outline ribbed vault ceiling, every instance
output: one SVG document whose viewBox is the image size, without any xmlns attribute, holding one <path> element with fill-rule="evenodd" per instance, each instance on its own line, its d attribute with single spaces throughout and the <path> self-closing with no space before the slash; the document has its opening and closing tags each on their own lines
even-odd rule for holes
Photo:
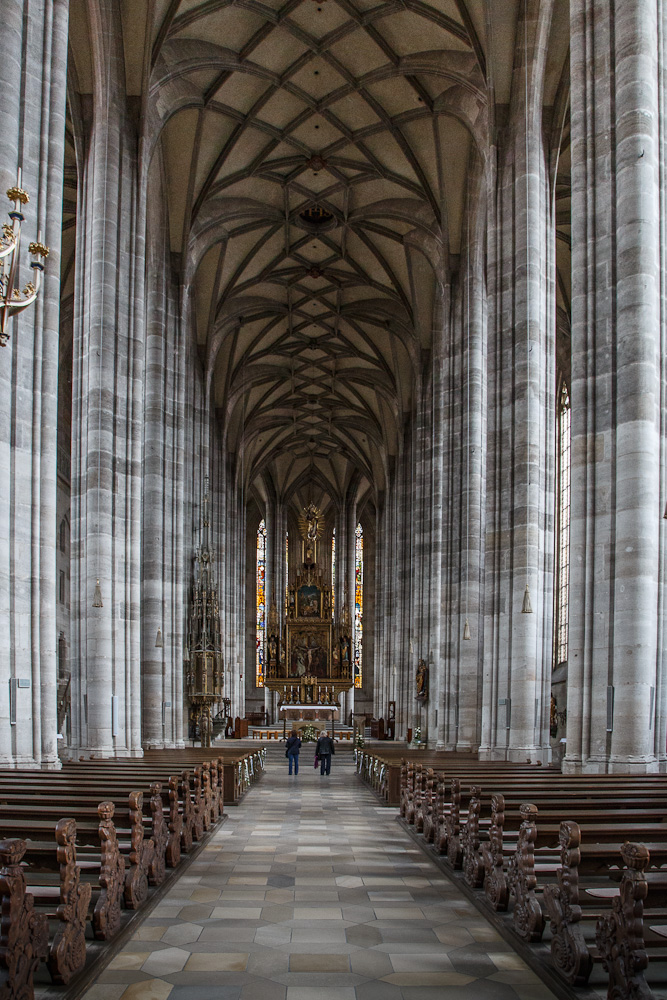
<svg viewBox="0 0 667 1000">
<path fill-rule="evenodd" d="M 509 102 L 517 4 L 464 0 L 156 0 L 152 22 L 139 2 L 126 9 L 125 46 L 128 88 L 141 90 L 140 52 L 151 51 L 149 94 L 143 105 L 152 142 L 150 171 L 158 171 L 169 193 L 169 240 L 186 276 L 193 330 L 229 451 L 243 457 L 243 476 L 261 496 L 271 491 L 286 500 L 313 486 L 322 503 L 344 496 L 352 483 L 359 498 L 383 489 L 414 394 L 423 351 L 429 348 L 439 292 L 437 275 L 445 275 L 461 253 L 466 186 L 474 156 L 484 155 L 488 93 L 499 103 Z M 547 84 L 547 103 L 557 90 L 568 45 L 564 30 Z M 83 90 L 92 74 L 81 51 L 77 68 Z M 73 18 L 83 17 L 84 0 L 72 0 Z M 559 20 L 566 22 L 567 5 L 559 1 Z"/>
</svg>

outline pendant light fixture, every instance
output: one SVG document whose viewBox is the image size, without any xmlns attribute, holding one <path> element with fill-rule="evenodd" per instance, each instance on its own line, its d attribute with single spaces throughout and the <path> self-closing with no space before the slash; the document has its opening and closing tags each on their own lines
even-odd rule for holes
<svg viewBox="0 0 667 1000">
<path fill-rule="evenodd" d="M 163 644 L 162 633 L 160 628 L 158 628 L 156 636 L 155 645 L 156 648 L 162 648 Z"/>
<path fill-rule="evenodd" d="M 94 592 L 92 607 L 97 608 L 102 608 L 103 604 L 101 591 L 99 578 L 97 579 L 95 587 Z"/>
</svg>

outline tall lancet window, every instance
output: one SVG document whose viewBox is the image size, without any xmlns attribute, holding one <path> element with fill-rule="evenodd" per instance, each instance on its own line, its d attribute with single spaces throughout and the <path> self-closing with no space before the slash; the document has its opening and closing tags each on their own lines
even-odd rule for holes
<svg viewBox="0 0 667 1000">
<path fill-rule="evenodd" d="M 571 431 L 571 408 L 567 386 L 563 382 L 560 393 L 558 412 L 558 566 L 556 593 L 556 634 L 555 665 L 559 664 L 568 660 L 568 627 L 570 539 L 571 453 L 570 449 Z"/>
<path fill-rule="evenodd" d="M 363 529 L 359 522 L 355 531 L 355 596 L 354 619 L 354 688 L 362 688 L 362 660 L 363 616 Z"/>
<path fill-rule="evenodd" d="M 331 568 L 332 566 L 331 577 L 331 607 L 332 619 L 335 615 L 335 602 L 336 558 L 336 530 L 334 526 L 332 533 Z"/>
<path fill-rule="evenodd" d="M 266 545 L 267 535 L 265 522 L 263 518 L 259 524 L 257 535 L 256 558 L 256 687 L 264 687 L 265 671 L 266 600 L 266 582 L 265 578 L 266 564 Z"/>
</svg>

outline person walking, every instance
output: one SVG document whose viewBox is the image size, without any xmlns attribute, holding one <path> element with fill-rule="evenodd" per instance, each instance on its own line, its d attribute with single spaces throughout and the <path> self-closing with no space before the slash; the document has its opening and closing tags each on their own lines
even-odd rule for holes
<svg viewBox="0 0 667 1000">
<path fill-rule="evenodd" d="M 299 751 L 301 746 L 301 742 L 296 729 L 293 729 L 286 743 L 286 755 L 288 759 L 289 767 L 289 775 L 292 775 L 294 765 L 294 774 L 297 775 L 299 768 Z"/>
<path fill-rule="evenodd" d="M 315 754 L 320 762 L 320 775 L 330 775 L 331 762 L 331 758 L 335 751 L 334 741 L 328 735 L 326 730 L 322 730 L 317 741 Z"/>
</svg>

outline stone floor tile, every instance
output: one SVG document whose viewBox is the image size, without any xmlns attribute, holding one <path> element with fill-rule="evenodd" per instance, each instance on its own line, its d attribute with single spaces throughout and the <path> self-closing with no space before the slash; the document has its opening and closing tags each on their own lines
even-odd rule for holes
<svg viewBox="0 0 667 1000">
<path fill-rule="evenodd" d="M 372 950 L 361 949 L 354 952 L 350 957 L 350 965 L 353 972 L 359 975 L 374 979 L 380 979 L 394 971 L 390 956 L 383 953 Z"/>
<path fill-rule="evenodd" d="M 112 959 L 107 966 L 107 970 L 139 970 L 150 955 L 152 953 L 146 951 L 135 953 L 122 951 Z"/>
<path fill-rule="evenodd" d="M 214 907 L 211 914 L 212 918 L 218 920 L 257 920 L 261 919 L 261 907 L 240 907 L 242 906 L 232 907 L 231 901 L 229 905 Z"/>
<path fill-rule="evenodd" d="M 121 1000 L 167 1000 L 173 988 L 173 985 L 160 979 L 153 979 L 128 986 L 121 996 Z"/>
<path fill-rule="evenodd" d="M 393 973 L 388 976 L 382 977 L 383 981 L 403 987 L 416 986 L 431 986 L 435 987 L 448 986 L 464 986 L 474 981 L 476 977 L 454 972 L 407 972 Z"/>
<path fill-rule="evenodd" d="M 319 987 L 316 994 L 317 1000 L 356 1000 L 355 987 L 337 987 Z M 312 986 L 290 986 L 287 990 L 287 995 L 286 1000 L 313 1000 L 314 992 Z"/>
<path fill-rule="evenodd" d="M 461 971 L 454 968 L 447 954 L 432 953 L 419 953 L 392 955 L 390 959 L 393 971 L 397 973 L 422 971 L 429 972 L 442 972 Z"/>
<path fill-rule="evenodd" d="M 403 1000 L 403 992 L 401 988 L 379 980 L 364 983 L 356 987 L 356 1000 Z"/>
<path fill-rule="evenodd" d="M 261 979 L 257 978 L 243 987 L 240 994 L 240 1000 L 285 1000 L 287 991 L 286 986 L 267 979 Z"/>
<path fill-rule="evenodd" d="M 279 924 L 272 925 L 263 925 L 255 930 L 253 939 L 255 943 L 264 947 L 271 948 L 277 947 L 289 943 L 292 939 L 293 929 Z"/>
<path fill-rule="evenodd" d="M 154 978 L 154 976 L 135 970 L 111 970 L 108 968 L 98 976 L 98 983 L 103 984 L 123 984 L 126 986 L 131 984 L 143 982 Z"/>
<path fill-rule="evenodd" d="M 210 971 L 241 972 L 245 971 L 248 963 L 248 953 L 220 952 L 212 953 L 198 953 L 190 955 L 184 968 L 185 972 L 203 972 Z"/>
<path fill-rule="evenodd" d="M 292 953 L 289 957 L 289 972 L 293 973 L 314 972 L 335 972 L 346 973 L 350 971 L 350 960 L 348 955 L 315 953 L 305 954 L 296 954 Z"/>
<path fill-rule="evenodd" d="M 126 988 L 126 984 L 106 984 L 96 983 L 85 994 L 87 1000 L 119 1000 Z"/>
<path fill-rule="evenodd" d="M 242 987 L 236 986 L 221 986 L 217 984 L 206 986 L 174 986 L 168 1000 L 239 1000 Z"/>
<path fill-rule="evenodd" d="M 226 943 L 250 943 L 255 940 L 256 928 L 251 926 L 247 927 L 239 927 L 229 926 L 226 922 L 222 923 L 217 922 L 212 926 L 205 926 L 199 939 L 199 943 L 218 943 L 223 945 Z"/>
<path fill-rule="evenodd" d="M 186 962 L 190 956 L 189 952 L 175 947 L 172 947 L 153 952 L 142 965 L 142 971 L 154 975 L 158 974 L 165 976 L 182 970 Z"/>
<path fill-rule="evenodd" d="M 145 924 L 138 929 L 132 937 L 132 941 L 157 941 L 161 939 L 163 933 L 168 929 L 168 925 L 151 925 Z"/>
<path fill-rule="evenodd" d="M 198 940 L 201 934 L 203 929 L 202 925 L 186 922 L 170 926 L 165 932 L 162 937 L 162 941 L 174 945 L 179 945 L 191 943 Z"/>
<path fill-rule="evenodd" d="M 201 920 L 205 920 L 210 918 L 213 909 L 211 906 L 207 906 L 196 904 L 182 907 L 179 915 L 182 920 L 195 922 Z M 154 915 L 157 911 L 153 911 Z"/>
</svg>

